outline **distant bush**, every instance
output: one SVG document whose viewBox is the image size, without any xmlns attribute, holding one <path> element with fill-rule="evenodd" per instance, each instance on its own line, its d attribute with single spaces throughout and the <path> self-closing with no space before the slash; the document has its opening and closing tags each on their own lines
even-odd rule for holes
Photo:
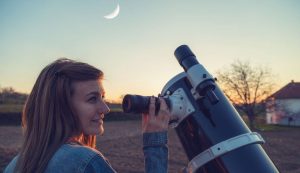
<svg viewBox="0 0 300 173">
<path fill-rule="evenodd" d="M 0 105 L 3 104 L 24 104 L 28 96 L 28 94 L 21 93 L 17 92 L 11 87 L 8 87 L 4 88 L 0 88 Z"/>
</svg>

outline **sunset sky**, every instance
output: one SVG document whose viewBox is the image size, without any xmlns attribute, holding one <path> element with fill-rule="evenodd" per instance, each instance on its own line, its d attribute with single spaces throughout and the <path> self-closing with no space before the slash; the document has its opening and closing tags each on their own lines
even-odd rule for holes
<svg viewBox="0 0 300 173">
<path fill-rule="evenodd" d="M 276 76 L 277 87 L 281 87 L 292 80 L 300 82 L 300 0 L 211 0 L 84 0 L 50 0 L 46 1 L 0 0 L 0 87 L 6 87 L 11 86 L 20 92 L 29 93 L 38 75 L 43 67 L 60 57 L 65 57 L 89 63 L 104 71 L 105 75 L 104 85 L 106 89 L 107 99 L 115 100 L 125 93 L 148 95 L 157 95 L 168 81 L 177 74 L 183 71 L 173 54 L 175 49 L 182 44 L 188 44 L 199 60 L 213 76 L 217 71 L 229 66 L 235 60 L 247 60 L 255 64 L 269 67 Z M 102 16 L 111 13 L 116 7 L 118 3 L 120 7 L 120 13 L 115 19 L 106 19 Z"/>
</svg>

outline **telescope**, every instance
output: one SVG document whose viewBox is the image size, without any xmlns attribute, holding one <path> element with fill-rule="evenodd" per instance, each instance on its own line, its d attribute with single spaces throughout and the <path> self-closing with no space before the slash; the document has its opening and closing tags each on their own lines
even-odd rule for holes
<svg viewBox="0 0 300 173">
<path fill-rule="evenodd" d="M 187 45 L 181 45 L 176 49 L 174 54 L 184 71 L 178 74 L 168 81 L 161 91 L 160 95 L 165 99 L 171 114 L 170 126 L 174 128 L 184 149 L 189 161 L 188 165 L 184 168 L 183 172 L 194 173 L 275 173 L 279 172 L 260 144 L 265 142 L 261 135 L 256 132 L 252 132 L 244 122 L 239 114 L 216 83 L 216 79 L 200 64 L 194 54 Z M 149 98 L 151 97 L 135 95 L 126 95 L 123 100 L 122 106 L 124 112 L 131 113 L 144 113 L 148 110 Z"/>
</svg>

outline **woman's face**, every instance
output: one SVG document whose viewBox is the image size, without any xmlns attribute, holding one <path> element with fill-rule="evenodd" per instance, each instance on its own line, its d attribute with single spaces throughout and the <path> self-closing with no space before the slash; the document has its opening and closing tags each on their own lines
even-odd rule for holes
<svg viewBox="0 0 300 173">
<path fill-rule="evenodd" d="M 110 111 L 108 107 L 103 100 L 105 92 L 104 91 L 101 80 L 91 80 L 89 81 L 82 81 L 74 82 L 72 85 L 74 92 L 72 96 L 72 105 L 76 114 L 79 118 L 83 133 L 87 135 L 96 135 L 104 133 L 103 121 L 104 115 Z"/>
</svg>

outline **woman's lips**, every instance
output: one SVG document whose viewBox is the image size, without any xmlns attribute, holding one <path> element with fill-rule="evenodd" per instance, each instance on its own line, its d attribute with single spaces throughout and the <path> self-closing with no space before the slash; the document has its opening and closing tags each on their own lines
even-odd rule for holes
<svg viewBox="0 0 300 173">
<path fill-rule="evenodd" d="M 100 114 L 100 117 L 97 116 L 97 118 L 91 120 L 92 122 L 97 123 L 103 124 L 104 114 Z"/>
<path fill-rule="evenodd" d="M 91 120 L 92 122 L 97 123 L 103 124 L 103 119 L 99 118 L 101 119 L 95 119 Z"/>
</svg>

